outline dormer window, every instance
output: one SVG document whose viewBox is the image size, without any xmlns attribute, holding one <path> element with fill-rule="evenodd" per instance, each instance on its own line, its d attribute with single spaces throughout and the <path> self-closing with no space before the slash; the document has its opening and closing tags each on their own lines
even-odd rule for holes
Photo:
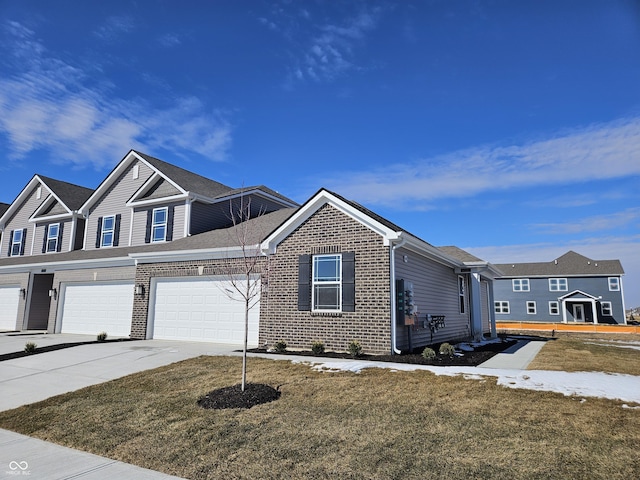
<svg viewBox="0 0 640 480">
<path fill-rule="evenodd" d="M 157 208 L 153 210 L 152 219 L 153 219 L 152 223 L 151 240 L 153 242 L 161 242 L 166 240 L 168 211 L 167 206 L 162 208 Z"/>
</svg>

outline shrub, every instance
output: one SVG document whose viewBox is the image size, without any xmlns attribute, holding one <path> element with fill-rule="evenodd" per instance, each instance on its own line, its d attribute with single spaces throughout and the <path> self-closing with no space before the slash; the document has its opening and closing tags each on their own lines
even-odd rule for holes
<svg viewBox="0 0 640 480">
<path fill-rule="evenodd" d="M 278 353 L 283 353 L 286 351 L 287 345 L 285 341 L 284 340 L 280 340 L 276 342 L 275 341 L 274 348 L 275 352 Z"/>
<path fill-rule="evenodd" d="M 445 342 L 440 345 L 439 352 L 441 355 L 452 356 L 455 354 L 455 350 L 453 346 L 450 344 Z"/>
<path fill-rule="evenodd" d="M 98 342 L 102 342 L 106 341 L 107 337 L 107 332 L 103 332 L 105 331 L 98 333 L 97 338 L 97 340 Z"/>
<path fill-rule="evenodd" d="M 351 356 L 355 358 L 361 356 L 363 352 L 363 349 L 359 341 L 354 340 L 350 342 L 348 346 L 348 350 Z"/>
<path fill-rule="evenodd" d="M 314 341 L 312 344 L 311 349 L 314 354 L 319 355 L 324 353 L 325 351 L 325 347 L 323 342 L 319 341 Z"/>
<path fill-rule="evenodd" d="M 429 360 L 433 359 L 436 357 L 436 353 L 435 352 L 432 348 L 428 347 L 426 347 L 421 354 L 424 359 Z"/>
<path fill-rule="evenodd" d="M 38 345 L 34 342 L 28 342 L 25 344 L 24 351 L 28 354 L 30 354 L 35 353 L 37 346 Z"/>
</svg>

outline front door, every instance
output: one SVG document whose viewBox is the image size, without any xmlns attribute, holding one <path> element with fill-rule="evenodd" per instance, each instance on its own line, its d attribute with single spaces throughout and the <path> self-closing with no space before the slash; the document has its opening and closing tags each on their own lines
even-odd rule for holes
<svg viewBox="0 0 640 480">
<path fill-rule="evenodd" d="M 583 305 L 581 304 L 574 304 L 573 307 L 573 313 L 574 321 L 577 322 L 583 322 L 585 321 L 584 316 L 584 312 Z"/>
<path fill-rule="evenodd" d="M 26 325 L 26 329 L 31 330 L 46 330 L 48 326 L 48 322 L 51 300 L 50 294 L 53 284 L 53 274 L 33 274 L 27 320 Z"/>
</svg>

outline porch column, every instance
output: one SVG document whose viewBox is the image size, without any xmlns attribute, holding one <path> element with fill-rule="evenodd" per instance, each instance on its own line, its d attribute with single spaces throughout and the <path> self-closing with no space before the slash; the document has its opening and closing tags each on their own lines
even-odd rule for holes
<svg viewBox="0 0 640 480">
<path fill-rule="evenodd" d="M 562 310 L 563 319 L 563 323 L 567 323 L 566 305 L 566 301 L 567 300 L 563 299 L 560 301 L 560 305 Z"/>
<path fill-rule="evenodd" d="M 473 273 L 468 277 L 470 278 L 471 296 L 471 306 L 470 317 L 474 339 L 481 340 L 482 338 L 482 317 L 481 296 L 480 275 L 477 273 Z"/>
<path fill-rule="evenodd" d="M 598 324 L 598 318 L 597 314 L 596 301 L 592 299 L 591 301 L 592 311 L 592 316 L 594 324 Z"/>
</svg>

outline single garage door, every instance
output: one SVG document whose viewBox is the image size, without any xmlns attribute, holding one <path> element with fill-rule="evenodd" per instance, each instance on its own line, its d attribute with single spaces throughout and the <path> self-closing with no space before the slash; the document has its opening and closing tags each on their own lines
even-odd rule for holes
<svg viewBox="0 0 640 480">
<path fill-rule="evenodd" d="M 65 284 L 64 288 L 60 329 L 62 333 L 90 334 L 95 335 L 104 331 L 111 337 L 126 337 L 130 335 L 133 303 L 134 282 L 105 283 L 77 284 Z"/>
<path fill-rule="evenodd" d="M 10 287 L 0 287 L 0 330 L 15 330 L 16 326 L 18 311 L 20 286 L 12 286 Z"/>
<path fill-rule="evenodd" d="M 150 330 L 152 338 L 193 341 L 199 341 L 242 345 L 244 341 L 244 319 L 245 311 L 244 302 L 236 291 L 231 299 L 228 295 L 233 291 L 223 279 L 183 279 L 169 278 L 155 280 Z M 258 346 L 259 303 L 249 311 L 248 345 Z"/>
</svg>

